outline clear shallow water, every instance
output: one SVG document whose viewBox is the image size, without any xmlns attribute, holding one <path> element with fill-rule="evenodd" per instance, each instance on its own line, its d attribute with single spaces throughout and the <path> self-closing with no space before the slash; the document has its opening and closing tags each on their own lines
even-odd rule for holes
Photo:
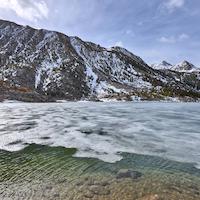
<svg viewBox="0 0 200 200">
<path fill-rule="evenodd" d="M 200 171 L 190 164 L 177 162 L 163 159 L 158 157 L 124 153 L 121 161 L 114 163 L 109 163 L 93 158 L 84 158 L 72 157 L 77 150 L 60 147 L 52 147 L 33 144 L 20 151 L 14 152 L 9 152 L 0 150 L 0 199 L 7 200 L 22 200 L 24 199 L 37 200 L 41 199 L 46 200 L 86 200 L 90 199 L 95 200 L 181 200 L 200 200 Z"/>
<path fill-rule="evenodd" d="M 93 157 L 109 162 L 115 162 L 120 160 L 124 157 L 119 152 L 137 153 L 148 155 L 154 155 L 173 160 L 194 163 L 197 167 L 200 166 L 200 104 L 194 103 L 103 103 L 81 102 L 75 103 L 65 103 L 61 104 L 57 103 L 41 104 L 11 103 L 0 103 L 0 149 L 15 151 L 22 149 L 31 143 L 53 146 L 74 147 L 79 151 L 74 156 L 81 157 Z"/>
</svg>

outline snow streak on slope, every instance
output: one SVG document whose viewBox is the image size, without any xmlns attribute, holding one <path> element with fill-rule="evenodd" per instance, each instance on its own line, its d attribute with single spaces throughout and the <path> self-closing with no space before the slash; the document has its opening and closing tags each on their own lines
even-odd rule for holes
<svg viewBox="0 0 200 200">
<path fill-rule="evenodd" d="M 38 67 L 35 75 L 35 87 L 36 89 L 43 80 L 43 90 L 46 91 L 48 90 L 48 85 L 52 82 L 57 83 L 58 86 L 62 85 L 59 83 L 62 78 L 62 76 L 57 69 L 59 69 L 59 68 L 63 61 L 65 61 L 64 58 L 61 57 L 60 50 L 61 49 L 63 49 L 64 52 L 63 46 L 59 41 L 58 35 L 56 33 L 52 32 L 47 32 L 44 37 L 44 38 L 36 47 L 38 52 L 39 52 L 47 46 L 49 45 L 49 47 L 47 50 L 48 53 L 46 57 Z M 45 77 L 42 81 L 42 76 L 44 76 L 45 74 Z M 54 49 L 54 51 L 51 50 Z"/>
<path fill-rule="evenodd" d="M 140 73 L 136 71 L 132 65 L 126 63 L 121 59 L 119 57 L 116 52 L 99 46 L 91 43 L 85 43 L 78 38 L 72 36 L 70 39 L 72 45 L 78 54 L 83 60 L 85 64 L 86 68 L 86 72 L 89 82 L 91 90 L 99 94 L 104 91 L 111 89 L 111 86 L 109 85 L 109 81 L 116 81 L 123 84 L 137 88 L 151 88 L 151 83 L 143 80 Z M 112 87 L 115 91 L 119 90 L 113 86 Z M 133 56 L 131 53 L 127 56 Z M 139 57 L 134 57 L 137 58 L 139 61 Z"/>
</svg>

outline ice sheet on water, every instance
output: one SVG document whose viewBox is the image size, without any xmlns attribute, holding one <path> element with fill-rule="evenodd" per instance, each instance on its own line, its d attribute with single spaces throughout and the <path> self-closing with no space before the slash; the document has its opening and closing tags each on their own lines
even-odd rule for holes
<svg viewBox="0 0 200 200">
<path fill-rule="evenodd" d="M 125 103 L 114 102 L 110 103 L 80 102 L 73 103 L 67 102 L 63 104 L 53 103 L 42 104 L 14 103 L 4 103 L 0 104 L 0 149 L 15 151 L 24 148 L 27 143 L 43 144 L 53 146 L 73 147 L 78 149 L 76 156 L 83 157 L 94 157 L 109 162 L 115 162 L 123 158 L 118 152 L 126 152 L 160 156 L 174 160 L 195 163 L 200 166 L 199 148 L 200 146 L 200 117 L 199 112 L 200 108 L 200 104 L 190 103 Z"/>
</svg>

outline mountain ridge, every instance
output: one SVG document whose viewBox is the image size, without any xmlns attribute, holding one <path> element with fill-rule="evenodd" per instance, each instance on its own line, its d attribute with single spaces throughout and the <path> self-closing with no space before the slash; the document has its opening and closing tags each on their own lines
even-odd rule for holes
<svg viewBox="0 0 200 200">
<path fill-rule="evenodd" d="M 160 63 L 151 64 L 151 67 L 155 69 L 164 70 L 169 70 L 181 72 L 191 72 L 200 71 L 200 68 L 195 66 L 190 62 L 185 60 L 181 62 L 174 65 L 173 65 L 166 61 L 163 61 Z"/>
<path fill-rule="evenodd" d="M 43 29 L 37 29 L 27 26 L 22 26 L 12 22 L 0 20 L 0 93 L 0 99 L 14 99 L 26 101 L 55 101 L 59 99 L 74 100 L 97 100 L 106 99 L 131 100 L 136 97 L 146 100 L 157 100 L 169 98 L 179 98 L 193 100 L 200 98 L 199 89 L 199 78 L 197 83 L 188 83 L 180 78 L 181 74 L 174 72 L 172 73 L 160 70 L 154 69 L 147 64 L 138 56 L 121 47 L 116 47 L 106 48 L 91 42 L 86 42 L 75 36 L 70 37 L 62 33 Z"/>
</svg>

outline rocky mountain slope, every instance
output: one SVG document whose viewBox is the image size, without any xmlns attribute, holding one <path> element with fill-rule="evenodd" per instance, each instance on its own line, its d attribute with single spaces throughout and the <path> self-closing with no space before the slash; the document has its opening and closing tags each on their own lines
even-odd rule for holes
<svg viewBox="0 0 200 200">
<path fill-rule="evenodd" d="M 123 48 L 119 47 L 105 48 L 90 42 L 86 42 L 77 37 L 70 37 L 58 32 L 39 29 L 41 30 L 34 29 L 28 26 L 21 26 L 11 22 L 0 20 L 0 100 L 7 99 L 13 99 L 27 101 L 54 101 L 59 99 L 74 100 L 92 100 L 107 99 L 130 100 L 134 99 L 153 100 L 168 99 L 174 97 L 185 100 L 196 100 L 200 98 L 199 85 L 199 79 L 195 76 L 193 81 L 189 81 L 184 73 L 185 79 L 179 71 L 163 70 L 154 69 L 146 64 L 142 59 Z M 196 81 L 194 85 L 190 83 Z"/>
</svg>

